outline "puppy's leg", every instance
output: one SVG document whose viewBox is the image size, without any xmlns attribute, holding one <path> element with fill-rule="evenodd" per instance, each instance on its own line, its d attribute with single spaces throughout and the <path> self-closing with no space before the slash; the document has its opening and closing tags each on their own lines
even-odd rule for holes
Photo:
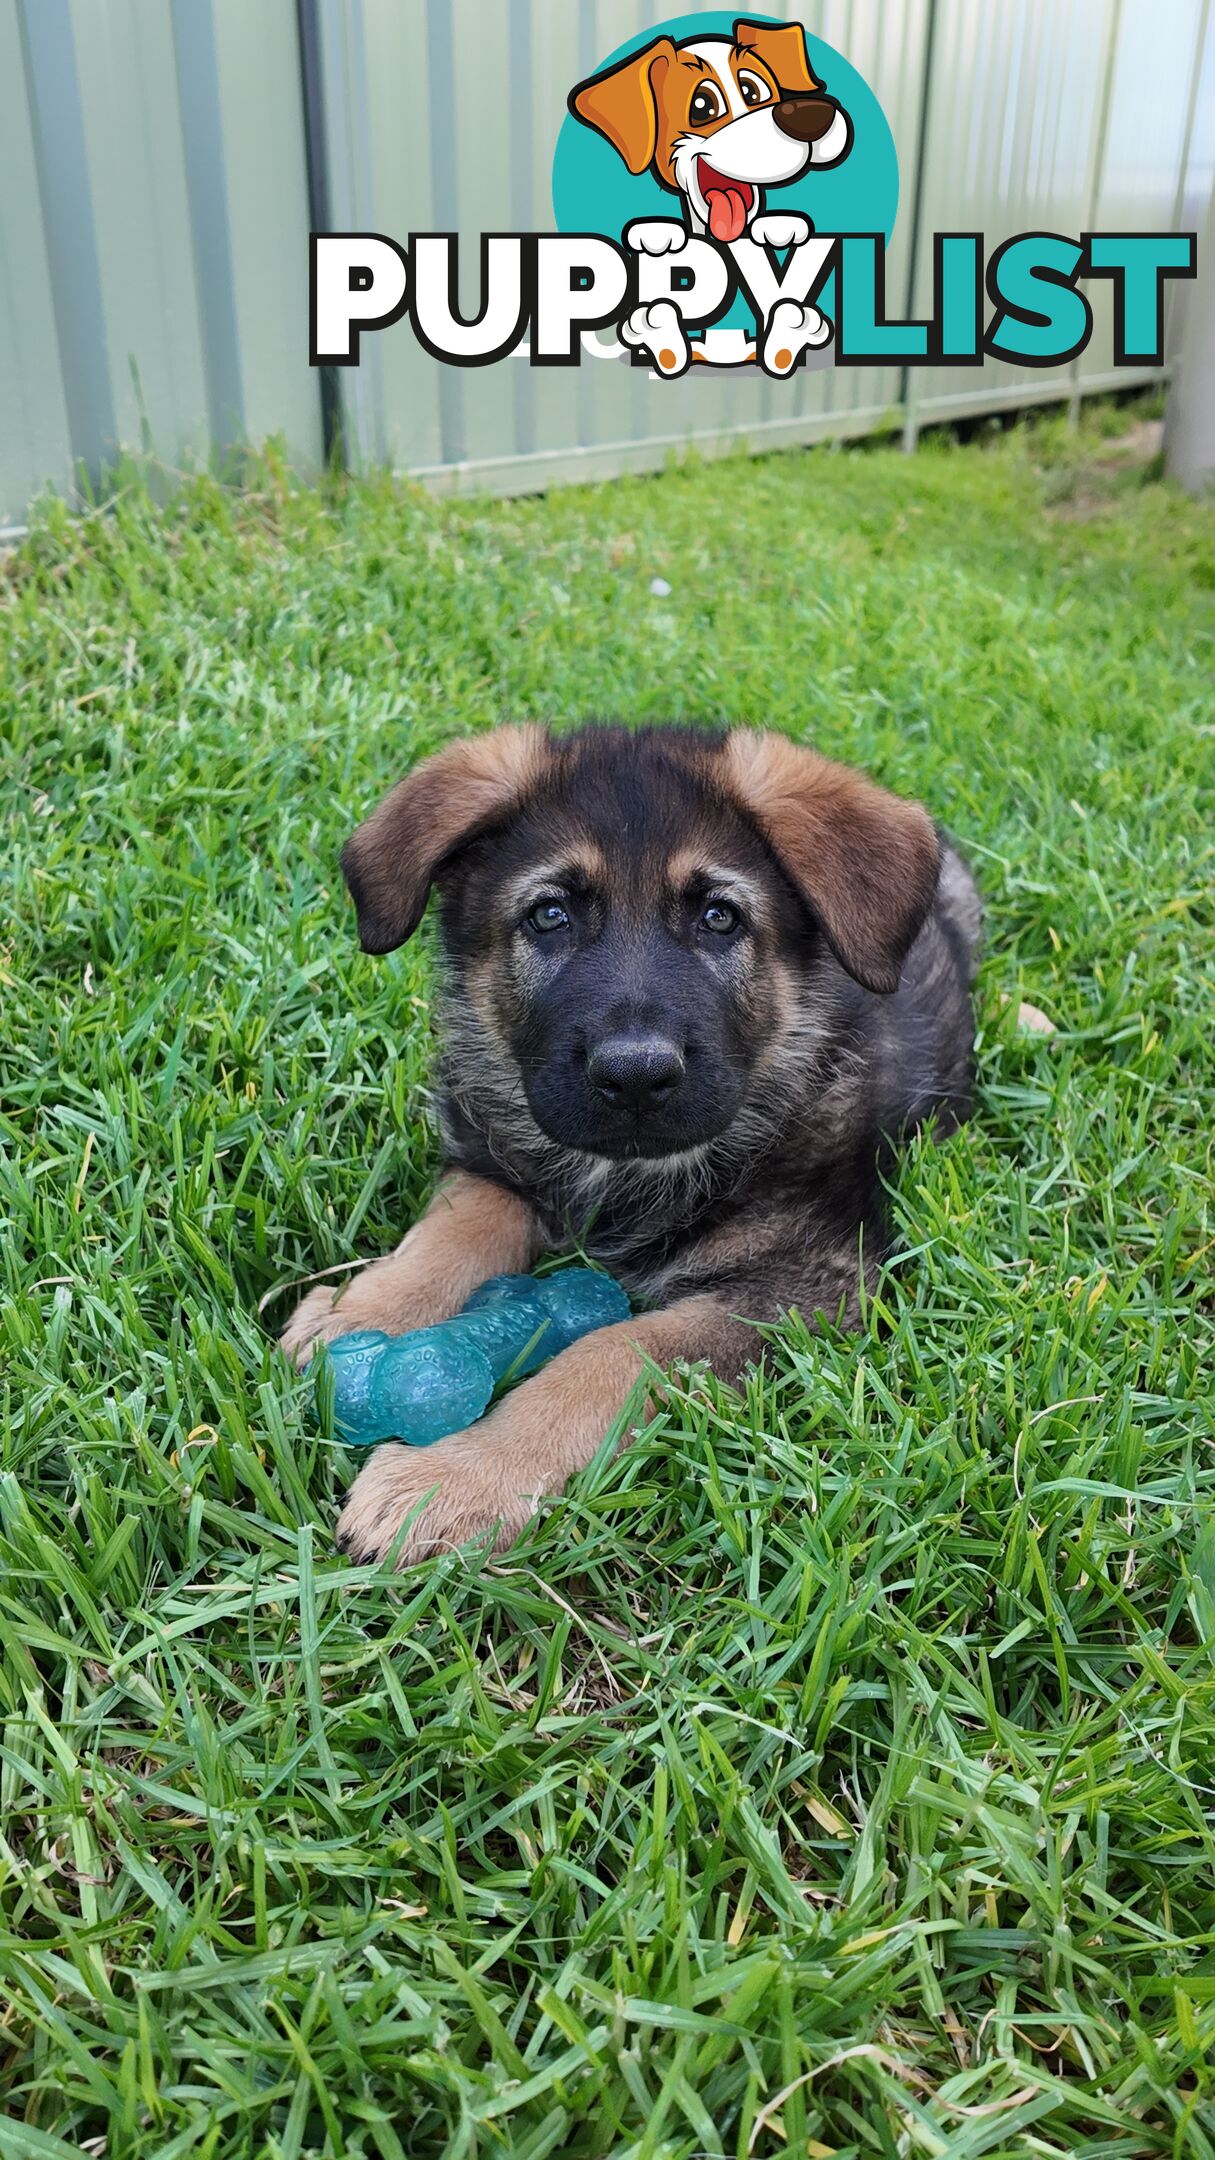
<svg viewBox="0 0 1215 2160">
<path fill-rule="evenodd" d="M 313 1345 L 360 1329 L 375 1328 L 393 1335 L 433 1323 L 456 1312 L 476 1287 L 490 1275 L 528 1271 L 538 1254 L 540 1241 L 535 1215 L 523 1201 L 487 1180 L 458 1170 L 443 1180 L 425 1213 L 392 1254 L 367 1266 L 340 1287 L 320 1286 L 305 1296 L 281 1336 L 282 1346 L 297 1363 L 305 1363 Z"/>
<path fill-rule="evenodd" d="M 515 1388 L 478 1424 L 421 1450 L 394 1444 L 379 1447 L 354 1482 L 339 1521 L 338 1540 L 358 1561 L 385 1555 L 408 1517 L 427 1503 L 402 1540 L 396 1560 L 401 1567 L 494 1530 L 497 1551 L 511 1544 L 543 1494 L 555 1492 L 593 1457 L 642 1370 L 642 1353 L 662 1367 L 677 1359 L 710 1361 L 722 1378 L 733 1379 L 757 1348 L 754 1332 L 711 1295 L 687 1297 L 671 1307 L 599 1330 L 571 1346 L 537 1375 Z"/>
</svg>

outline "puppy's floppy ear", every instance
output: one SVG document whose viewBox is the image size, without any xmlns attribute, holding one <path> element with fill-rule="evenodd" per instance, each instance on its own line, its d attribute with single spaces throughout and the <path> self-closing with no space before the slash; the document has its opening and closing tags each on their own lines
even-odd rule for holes
<svg viewBox="0 0 1215 2160">
<path fill-rule="evenodd" d="M 656 154 L 658 131 L 658 100 L 667 71 L 677 54 L 671 38 L 662 37 L 626 57 L 613 68 L 576 86 L 569 96 L 569 109 L 576 117 L 602 134 L 612 144 L 634 176 L 646 171 Z"/>
<path fill-rule="evenodd" d="M 735 21 L 733 34 L 736 44 L 754 52 L 770 71 L 782 91 L 795 94 L 813 91 L 821 87 L 810 66 L 803 27 L 797 23 L 774 25 L 740 19 Z"/>
<path fill-rule="evenodd" d="M 350 838 L 342 851 L 342 868 L 357 911 L 360 940 L 365 952 L 380 954 L 395 949 L 413 935 L 425 910 L 429 889 L 444 861 L 464 844 L 507 817 L 534 784 L 543 766 L 547 737 L 538 725 L 508 726 L 453 745 L 426 760 L 400 782 Z"/>
<path fill-rule="evenodd" d="M 820 924 L 834 953 L 847 972 L 866 989 L 887 994 L 897 989 L 903 962 L 931 907 L 940 868 L 939 841 L 930 817 L 920 805 L 898 798 L 853 770 L 774 734 L 738 730 L 729 736 L 724 750 L 729 790 L 759 828 L 795 888 Z"/>
</svg>

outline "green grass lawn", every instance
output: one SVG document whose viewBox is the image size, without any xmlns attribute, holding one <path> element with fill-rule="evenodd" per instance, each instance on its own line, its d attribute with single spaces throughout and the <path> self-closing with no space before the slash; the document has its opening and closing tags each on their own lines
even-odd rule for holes
<svg viewBox="0 0 1215 2160">
<path fill-rule="evenodd" d="M 46 514 L 0 582 L 3 1392 L 0 1498 L 0 2018 L 5 2157 L 586 2156 L 1215 2155 L 1215 1467 L 1212 1173 L 1212 652 L 1215 522 L 1119 444 L 1125 411 L 971 444 L 785 454 L 502 505 L 441 505 L 388 483 L 293 491 L 271 460 L 243 499 L 203 481 L 161 514 L 133 486 L 106 515 Z M 342 837 L 407 764 L 454 734 L 520 716 L 742 719 L 779 726 L 924 797 L 969 850 L 988 897 L 976 1120 L 957 1141 L 909 1153 L 895 1203 L 908 1261 L 855 1341 L 783 1332 L 762 1382 L 679 1393 L 630 1453 L 585 1475 L 505 1559 L 392 1577 L 339 1560 L 330 1529 L 351 1459 L 310 1432 L 307 1393 L 272 1348 L 293 1279 L 383 1250 L 425 1201 L 438 1160 L 428 1084 L 431 947 L 363 958 L 335 864 Z M 1021 997 L 1057 1022 L 1053 1039 L 1017 1032 Z"/>
</svg>

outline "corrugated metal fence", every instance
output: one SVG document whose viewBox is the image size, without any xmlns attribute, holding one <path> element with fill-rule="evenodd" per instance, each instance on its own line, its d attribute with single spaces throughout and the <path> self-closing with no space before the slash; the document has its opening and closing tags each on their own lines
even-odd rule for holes
<svg viewBox="0 0 1215 2160">
<path fill-rule="evenodd" d="M 1097 280 L 1094 340 L 1072 367 L 1045 373 L 988 362 L 981 371 L 837 369 L 801 372 L 788 383 L 697 375 L 669 385 L 609 361 L 538 374 L 521 361 L 468 371 L 437 365 L 402 327 L 365 338 L 363 365 L 325 379 L 308 365 L 307 236 L 319 200 L 333 229 L 461 231 L 549 228 L 551 158 L 569 87 L 623 40 L 669 12 L 655 0 L 0 0 L 0 526 L 20 520 L 35 493 L 104 470 L 122 446 L 142 449 L 172 468 L 274 433 L 305 470 L 324 456 L 323 396 L 336 397 L 351 463 L 395 465 L 443 484 L 521 487 L 659 462 L 672 443 L 746 438 L 760 446 L 864 432 L 898 414 L 911 434 L 927 420 L 1085 392 L 1136 379 L 1111 363 L 1108 286 Z M 797 0 L 755 11 L 806 21 L 868 77 L 894 129 L 903 197 L 887 270 L 891 300 L 927 307 L 932 247 L 915 239 L 943 226 L 983 230 L 989 247 L 1017 230 L 1188 229 L 1200 223 L 1215 164 L 1215 24 L 1210 0 L 867 0 Z M 1169 292 L 1170 350 L 1186 298 Z"/>
</svg>

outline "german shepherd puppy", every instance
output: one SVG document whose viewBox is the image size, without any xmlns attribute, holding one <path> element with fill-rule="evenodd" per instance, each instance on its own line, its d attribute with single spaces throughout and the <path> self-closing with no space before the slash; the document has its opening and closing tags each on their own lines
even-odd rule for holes
<svg viewBox="0 0 1215 2160">
<path fill-rule="evenodd" d="M 558 739 L 525 724 L 452 745 L 405 777 L 347 843 L 342 859 L 365 951 L 386 954 L 412 936 L 436 887 L 444 952 L 442 1113 L 448 1167 L 425 1214 L 391 1256 L 305 1298 L 282 1337 L 291 1356 L 353 1329 L 409 1330 L 451 1315 L 486 1276 L 529 1269 L 544 1250 L 574 1242 L 618 1275 L 643 1312 L 582 1339 L 504 1397 L 481 1422 L 424 1450 L 382 1445 L 356 1477 L 339 1522 L 339 1541 L 361 1561 L 395 1550 L 401 1565 L 491 1531 L 502 1550 L 537 1505 L 591 1459 L 647 1362 L 704 1361 L 730 1381 L 761 1348 L 753 1327 L 791 1309 L 850 1325 L 889 1245 L 881 1177 L 896 1137 L 927 1121 L 947 1133 L 970 1111 L 973 1022 L 970 993 L 981 915 L 972 875 L 923 810 L 809 749 L 767 732 L 594 727 Z"/>
</svg>

